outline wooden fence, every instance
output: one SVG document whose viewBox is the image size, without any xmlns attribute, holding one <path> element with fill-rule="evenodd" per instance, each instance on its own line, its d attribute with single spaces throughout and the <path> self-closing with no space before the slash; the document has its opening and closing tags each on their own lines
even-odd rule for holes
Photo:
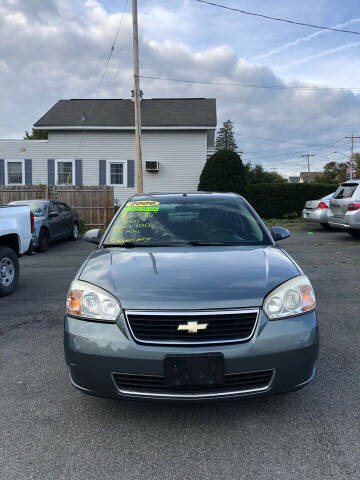
<svg viewBox="0 0 360 480">
<path fill-rule="evenodd" d="M 114 192 L 113 187 L 103 186 L 59 186 L 38 185 L 34 186 L 0 186 L 0 205 L 5 205 L 10 202 L 20 200 L 43 199 L 52 199 L 64 202 L 77 212 L 86 229 L 106 226 L 112 218 L 114 214 Z"/>
</svg>

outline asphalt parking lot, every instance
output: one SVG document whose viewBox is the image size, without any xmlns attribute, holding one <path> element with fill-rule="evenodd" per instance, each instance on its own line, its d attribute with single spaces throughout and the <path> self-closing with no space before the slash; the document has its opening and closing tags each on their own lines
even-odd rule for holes
<svg viewBox="0 0 360 480">
<path fill-rule="evenodd" d="M 320 322 L 321 346 L 317 374 L 312 384 L 300 391 L 281 396 L 216 403 L 190 404 L 174 404 L 108 400 L 87 396 L 74 389 L 69 382 L 63 356 L 62 333 L 65 295 L 72 277 L 93 246 L 84 242 L 61 242 L 50 247 L 47 253 L 21 259 L 21 284 L 13 296 L 0 299 L 0 367 L 1 386 L 0 397 L 0 479 L 7 479 L 145 479 L 269 479 L 273 480 L 310 479 L 359 479 L 360 455 L 360 348 L 360 241 L 343 232 L 330 232 L 308 225 L 294 230 L 291 238 L 281 243 L 300 264 L 313 282 L 317 296 Z"/>
</svg>

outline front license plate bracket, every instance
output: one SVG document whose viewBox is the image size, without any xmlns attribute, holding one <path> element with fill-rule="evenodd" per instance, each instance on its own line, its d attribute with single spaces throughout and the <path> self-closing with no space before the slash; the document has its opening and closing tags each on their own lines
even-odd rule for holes
<svg viewBox="0 0 360 480">
<path fill-rule="evenodd" d="M 165 386 L 178 387 L 184 386 L 193 387 L 203 387 L 220 386 L 224 385 L 224 358 L 222 354 L 207 354 L 203 355 L 191 355 L 183 356 L 171 355 L 166 357 L 164 362 Z"/>
</svg>

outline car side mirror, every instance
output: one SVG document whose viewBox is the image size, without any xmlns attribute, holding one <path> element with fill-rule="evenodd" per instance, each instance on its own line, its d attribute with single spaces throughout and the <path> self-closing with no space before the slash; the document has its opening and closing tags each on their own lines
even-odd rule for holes
<svg viewBox="0 0 360 480">
<path fill-rule="evenodd" d="M 287 229 L 283 227 L 278 226 L 274 226 L 272 227 L 271 228 L 271 233 L 272 237 L 275 241 L 279 241 L 290 237 L 290 231 Z"/>
<path fill-rule="evenodd" d="M 56 212 L 50 212 L 48 217 L 51 219 L 52 218 L 58 217 L 60 215 Z"/>
<path fill-rule="evenodd" d="M 101 230 L 99 229 L 94 229 L 86 231 L 82 238 L 86 241 L 97 245 L 99 244 L 102 236 L 101 234 Z"/>
</svg>

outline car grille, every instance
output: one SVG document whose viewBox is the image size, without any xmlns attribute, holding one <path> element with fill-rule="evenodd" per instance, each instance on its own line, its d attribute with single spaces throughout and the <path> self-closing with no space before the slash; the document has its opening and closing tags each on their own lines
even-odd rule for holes
<svg viewBox="0 0 360 480">
<path fill-rule="evenodd" d="M 142 394 L 151 393 L 160 395 L 168 393 L 169 395 L 186 394 L 192 395 L 203 394 L 214 395 L 244 393 L 250 392 L 263 391 L 269 389 L 274 377 L 275 371 L 271 369 L 266 370 L 231 374 L 224 375 L 224 385 L 215 387 L 211 386 L 192 387 L 190 386 L 166 386 L 164 380 L 163 376 L 138 375 L 132 374 L 112 373 L 114 383 L 119 392 L 125 394 Z"/>
<path fill-rule="evenodd" d="M 249 340 L 255 331 L 259 311 L 258 309 L 237 310 L 196 312 L 165 312 L 131 311 L 126 312 L 127 321 L 131 332 L 135 340 L 140 343 L 189 345 L 235 343 Z M 191 330 L 195 327 L 196 332 Z"/>
</svg>

